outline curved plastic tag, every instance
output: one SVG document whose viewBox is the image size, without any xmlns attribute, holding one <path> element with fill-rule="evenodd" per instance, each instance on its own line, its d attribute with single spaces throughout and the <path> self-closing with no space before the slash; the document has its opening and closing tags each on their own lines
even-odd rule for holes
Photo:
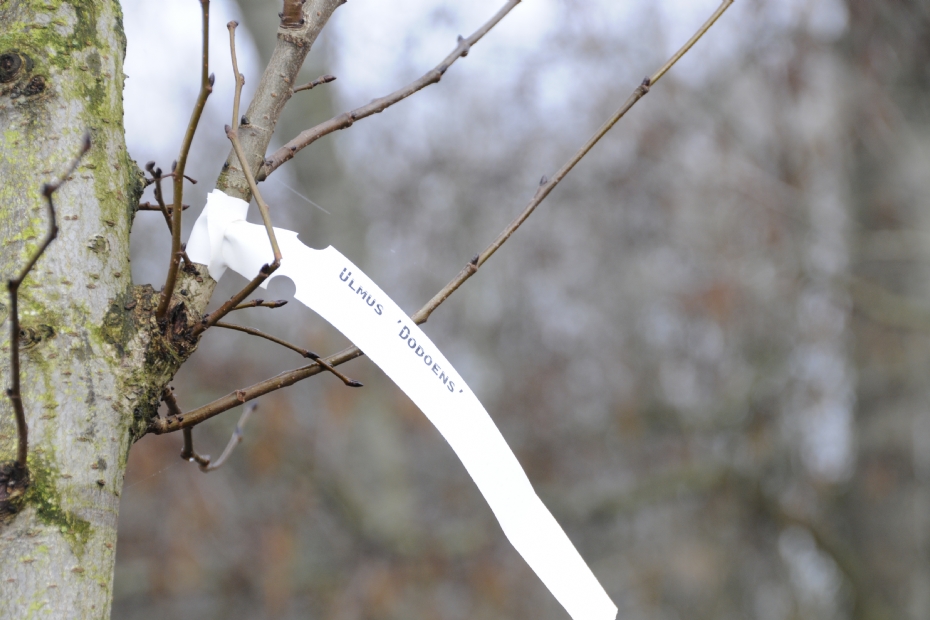
<svg viewBox="0 0 930 620">
<path fill-rule="evenodd" d="M 298 241 L 296 232 L 274 229 L 284 259 L 272 278 L 283 275 L 291 279 L 296 287 L 295 298 L 327 320 L 353 342 L 402 389 L 438 429 L 460 459 L 494 513 L 508 539 L 574 620 L 614 620 L 618 611 L 573 545 L 534 491 L 527 476 L 485 409 L 441 351 L 375 283 L 333 247 L 315 251 Z M 243 221 L 249 204 L 214 190 L 196 224 L 186 250 L 192 261 L 208 265 L 212 278 L 219 279 L 227 267 L 250 279 L 273 257 L 264 227 Z"/>
</svg>

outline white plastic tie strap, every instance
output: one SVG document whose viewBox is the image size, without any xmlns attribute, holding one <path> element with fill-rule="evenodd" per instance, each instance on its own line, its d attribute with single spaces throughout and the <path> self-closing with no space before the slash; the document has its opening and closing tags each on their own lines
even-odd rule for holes
<svg viewBox="0 0 930 620">
<path fill-rule="evenodd" d="M 523 469 L 483 406 L 439 349 L 387 295 L 356 266 L 333 247 L 315 251 L 299 241 L 296 232 L 274 228 L 283 258 L 280 266 L 262 286 L 277 276 L 286 275 L 295 285 L 295 298 L 330 322 L 380 367 L 411 399 L 431 421 L 453 449 L 487 501 L 510 542 L 574 620 L 615 620 L 617 609 L 552 515 L 536 494 Z M 211 276 L 218 281 L 228 267 L 251 280 L 273 256 L 265 227 L 245 222 L 249 204 L 214 189 L 194 227 L 186 250 L 192 261 L 207 265 Z"/>
</svg>

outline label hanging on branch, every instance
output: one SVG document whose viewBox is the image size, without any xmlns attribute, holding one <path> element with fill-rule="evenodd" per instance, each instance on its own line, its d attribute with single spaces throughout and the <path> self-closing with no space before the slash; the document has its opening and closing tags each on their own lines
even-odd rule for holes
<svg viewBox="0 0 930 620">
<path fill-rule="evenodd" d="M 314 251 L 299 241 L 296 232 L 274 228 L 283 258 L 280 266 L 262 285 L 281 274 L 294 281 L 296 299 L 323 317 L 346 336 L 392 379 L 433 423 L 455 452 L 490 506 L 510 542 L 574 620 L 614 620 L 618 610 L 549 511 L 536 494 L 523 469 L 483 406 L 439 349 L 403 311 L 356 266 L 332 246 Z M 249 204 L 214 189 L 194 227 L 186 250 L 192 261 L 207 265 L 211 276 L 218 281 L 228 267 L 249 280 L 255 277 L 262 266 L 274 260 L 265 228 L 245 221 Z"/>
</svg>

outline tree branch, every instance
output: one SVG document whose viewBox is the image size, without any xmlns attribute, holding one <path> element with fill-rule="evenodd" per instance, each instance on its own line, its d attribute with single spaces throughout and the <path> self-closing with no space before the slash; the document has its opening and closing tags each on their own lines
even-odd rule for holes
<svg viewBox="0 0 930 620">
<path fill-rule="evenodd" d="M 275 263 L 279 263 L 282 257 L 275 237 L 268 206 L 264 201 L 253 177 L 238 136 L 239 121 L 238 116 L 242 86 L 244 82 L 244 77 L 238 70 L 235 41 L 235 30 L 238 25 L 237 21 L 230 21 L 227 25 L 230 37 L 230 51 L 236 83 L 233 106 L 233 124 L 225 127 L 226 135 L 231 142 L 238 158 L 251 192 L 257 203 L 267 232 L 272 249 Z"/>
<path fill-rule="evenodd" d="M 182 207 L 184 173 L 191 145 L 207 99 L 213 89 L 214 77 L 209 71 L 209 0 L 200 0 L 202 9 L 202 65 L 201 88 L 192 113 L 173 174 L 173 208 L 171 212 L 172 238 L 171 260 L 168 273 L 160 301 L 156 311 L 156 319 L 160 321 L 165 318 L 176 283 L 181 257 L 181 239 Z"/>
<path fill-rule="evenodd" d="M 375 100 L 368 104 L 335 117 L 303 132 L 273 153 L 259 170 L 257 175 L 258 181 L 263 181 L 276 169 L 294 157 L 296 153 L 323 137 L 336 131 L 350 127 L 356 121 L 381 112 L 426 87 L 439 82 L 443 75 L 456 60 L 467 55 L 472 45 L 476 43 L 504 18 L 509 12 L 519 4 L 521 0 L 510 0 L 493 17 L 468 38 L 459 37 L 458 45 L 441 63 L 418 79 L 386 96 Z M 308 85 L 294 90 L 295 92 L 313 86 Z"/>
<path fill-rule="evenodd" d="M 300 92 L 306 90 L 311 90 L 317 86 L 335 81 L 336 77 L 332 75 L 327 74 L 322 76 L 321 76 L 306 84 L 299 87 L 293 89 L 294 93 Z"/>
<path fill-rule="evenodd" d="M 272 274 L 281 264 L 277 261 L 272 262 L 274 263 L 264 265 L 260 270 L 259 274 L 248 283 L 244 288 L 234 295 L 218 309 L 209 315 L 204 317 L 200 324 L 194 326 L 191 334 L 194 338 L 213 325 L 227 314 L 237 308 L 242 301 L 256 290 L 260 284 Z"/>
<path fill-rule="evenodd" d="M 236 306 L 231 310 L 238 310 L 256 307 L 278 308 L 288 304 L 287 300 L 266 301 L 261 299 L 254 299 Z"/>
<path fill-rule="evenodd" d="M 247 163 L 253 171 L 261 166 L 277 122 L 292 93 L 294 81 L 313 43 L 334 12 L 346 0 L 308 0 L 302 7 L 303 23 L 295 27 L 282 27 L 278 29 L 276 46 L 259 82 L 256 91 L 245 115 L 249 122 L 242 125 L 238 135 L 245 157 L 243 168 Z M 237 165 L 241 158 L 232 150 L 217 183 L 217 188 L 229 195 L 249 201 L 251 193 L 243 172 Z"/>
<path fill-rule="evenodd" d="M 720 6 L 711 17 L 673 58 L 651 77 L 647 77 L 619 109 L 562 167 L 551 180 L 544 176 L 540 186 L 533 198 L 516 219 L 505 228 L 484 252 L 475 256 L 457 276 L 410 318 L 417 324 L 425 323 L 435 309 L 440 305 L 469 278 L 500 248 L 568 173 L 591 149 L 649 90 L 651 86 L 663 76 L 674 63 L 683 56 L 735 0 L 724 0 Z M 257 397 L 293 384 L 321 372 L 322 367 L 315 364 L 288 371 L 225 396 L 176 418 L 155 420 L 150 427 L 149 432 L 161 434 L 193 426 L 203 421 Z M 364 355 L 359 348 L 353 346 L 324 359 L 333 367 Z"/>
<path fill-rule="evenodd" d="M 161 212 L 161 207 L 157 204 L 152 204 L 148 202 L 140 203 L 137 207 L 136 211 L 156 211 Z M 169 205 L 166 207 L 170 215 L 173 209 L 173 205 Z M 182 210 L 186 210 L 191 206 L 186 204 L 182 206 Z"/>
<path fill-rule="evenodd" d="M 350 387 L 363 387 L 362 383 L 356 380 L 351 379 L 331 366 L 317 354 L 309 350 L 300 347 L 284 340 L 249 327 L 220 322 L 213 324 L 217 327 L 238 331 L 262 338 L 278 344 L 298 353 L 304 357 L 315 361 L 337 377 L 346 385 Z"/>
<path fill-rule="evenodd" d="M 211 463 L 210 455 L 202 456 L 198 455 L 193 449 L 192 440 L 192 428 L 184 428 L 184 447 L 180 457 L 197 462 L 200 468 L 204 473 L 208 473 L 217 469 L 225 463 L 235 448 L 243 439 L 245 423 L 253 412 L 257 409 L 257 404 L 253 404 L 244 410 L 225 449 L 217 460 Z"/>
<path fill-rule="evenodd" d="M 10 297 L 10 340 L 11 362 L 10 367 L 11 383 L 7 393 L 13 407 L 17 430 L 17 452 L 16 465 L 23 473 L 27 465 L 28 449 L 28 426 L 26 421 L 21 392 L 21 374 L 19 353 L 21 332 L 18 313 L 18 290 L 37 262 L 58 234 L 58 228 L 55 208 L 53 202 L 53 195 L 75 170 L 83 157 L 91 148 L 90 133 L 84 133 L 81 150 L 58 181 L 43 186 L 42 193 L 47 202 L 49 218 L 49 227 L 45 237 L 16 278 L 8 280 L 7 287 Z"/>
</svg>

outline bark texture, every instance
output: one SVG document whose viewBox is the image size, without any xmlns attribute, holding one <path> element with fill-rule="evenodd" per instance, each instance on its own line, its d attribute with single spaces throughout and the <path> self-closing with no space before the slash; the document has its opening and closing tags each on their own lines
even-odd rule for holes
<svg viewBox="0 0 930 620">
<path fill-rule="evenodd" d="M 129 236 L 131 220 L 142 188 L 139 170 L 128 157 L 124 141 L 122 103 L 124 41 L 118 1 L 9 0 L 0 4 L 0 60 L 5 70 L 0 78 L 0 229 L 3 281 L 19 271 L 49 226 L 41 186 L 61 173 L 77 152 L 84 130 L 91 131 L 93 147 L 69 180 L 55 196 L 61 232 L 22 286 L 20 296 L 23 397 L 29 428 L 29 486 L 23 496 L 0 504 L 0 618 L 103 618 L 109 616 L 119 498 L 132 431 L 145 411 L 137 403 L 142 390 L 130 385 L 137 376 L 142 352 L 133 354 L 135 308 L 145 306 L 135 296 L 130 277 Z M 0 462 L 9 462 L 15 456 L 16 434 L 11 405 L 6 398 L 0 399 Z M 2 363 L 4 388 L 9 380 L 8 299 L 3 291 Z"/>
<path fill-rule="evenodd" d="M 125 46 L 119 3 L 113 0 L 0 0 L 0 206 L 0 267 L 5 281 L 20 271 L 49 226 L 41 185 L 54 179 L 77 153 L 85 130 L 92 134 L 92 149 L 55 197 L 60 233 L 20 289 L 22 393 L 29 430 L 29 478 L 24 493 L 4 483 L 3 471 L 15 458 L 17 437 L 12 408 L 7 399 L 0 399 L 0 617 L 107 618 L 110 610 L 119 501 L 129 446 L 147 430 L 157 413 L 161 391 L 197 345 L 189 327 L 202 316 L 215 285 L 200 265 L 182 271 L 164 323 L 158 325 L 153 314 L 160 297 L 150 286 L 134 287 L 129 272 L 129 232 L 144 184 L 142 172 L 128 156 L 124 139 L 122 97 Z M 249 111 L 250 121 L 242 132 L 247 155 L 257 169 L 297 73 L 313 41 L 340 1 L 312 0 L 303 5 L 305 20 L 300 27 L 279 30 L 277 49 Z M 238 166 L 229 166 L 217 185 L 233 194 L 249 198 Z M 4 296 L 0 308 L 5 330 L 0 338 L 0 368 L 9 382 L 8 302 Z"/>
</svg>

